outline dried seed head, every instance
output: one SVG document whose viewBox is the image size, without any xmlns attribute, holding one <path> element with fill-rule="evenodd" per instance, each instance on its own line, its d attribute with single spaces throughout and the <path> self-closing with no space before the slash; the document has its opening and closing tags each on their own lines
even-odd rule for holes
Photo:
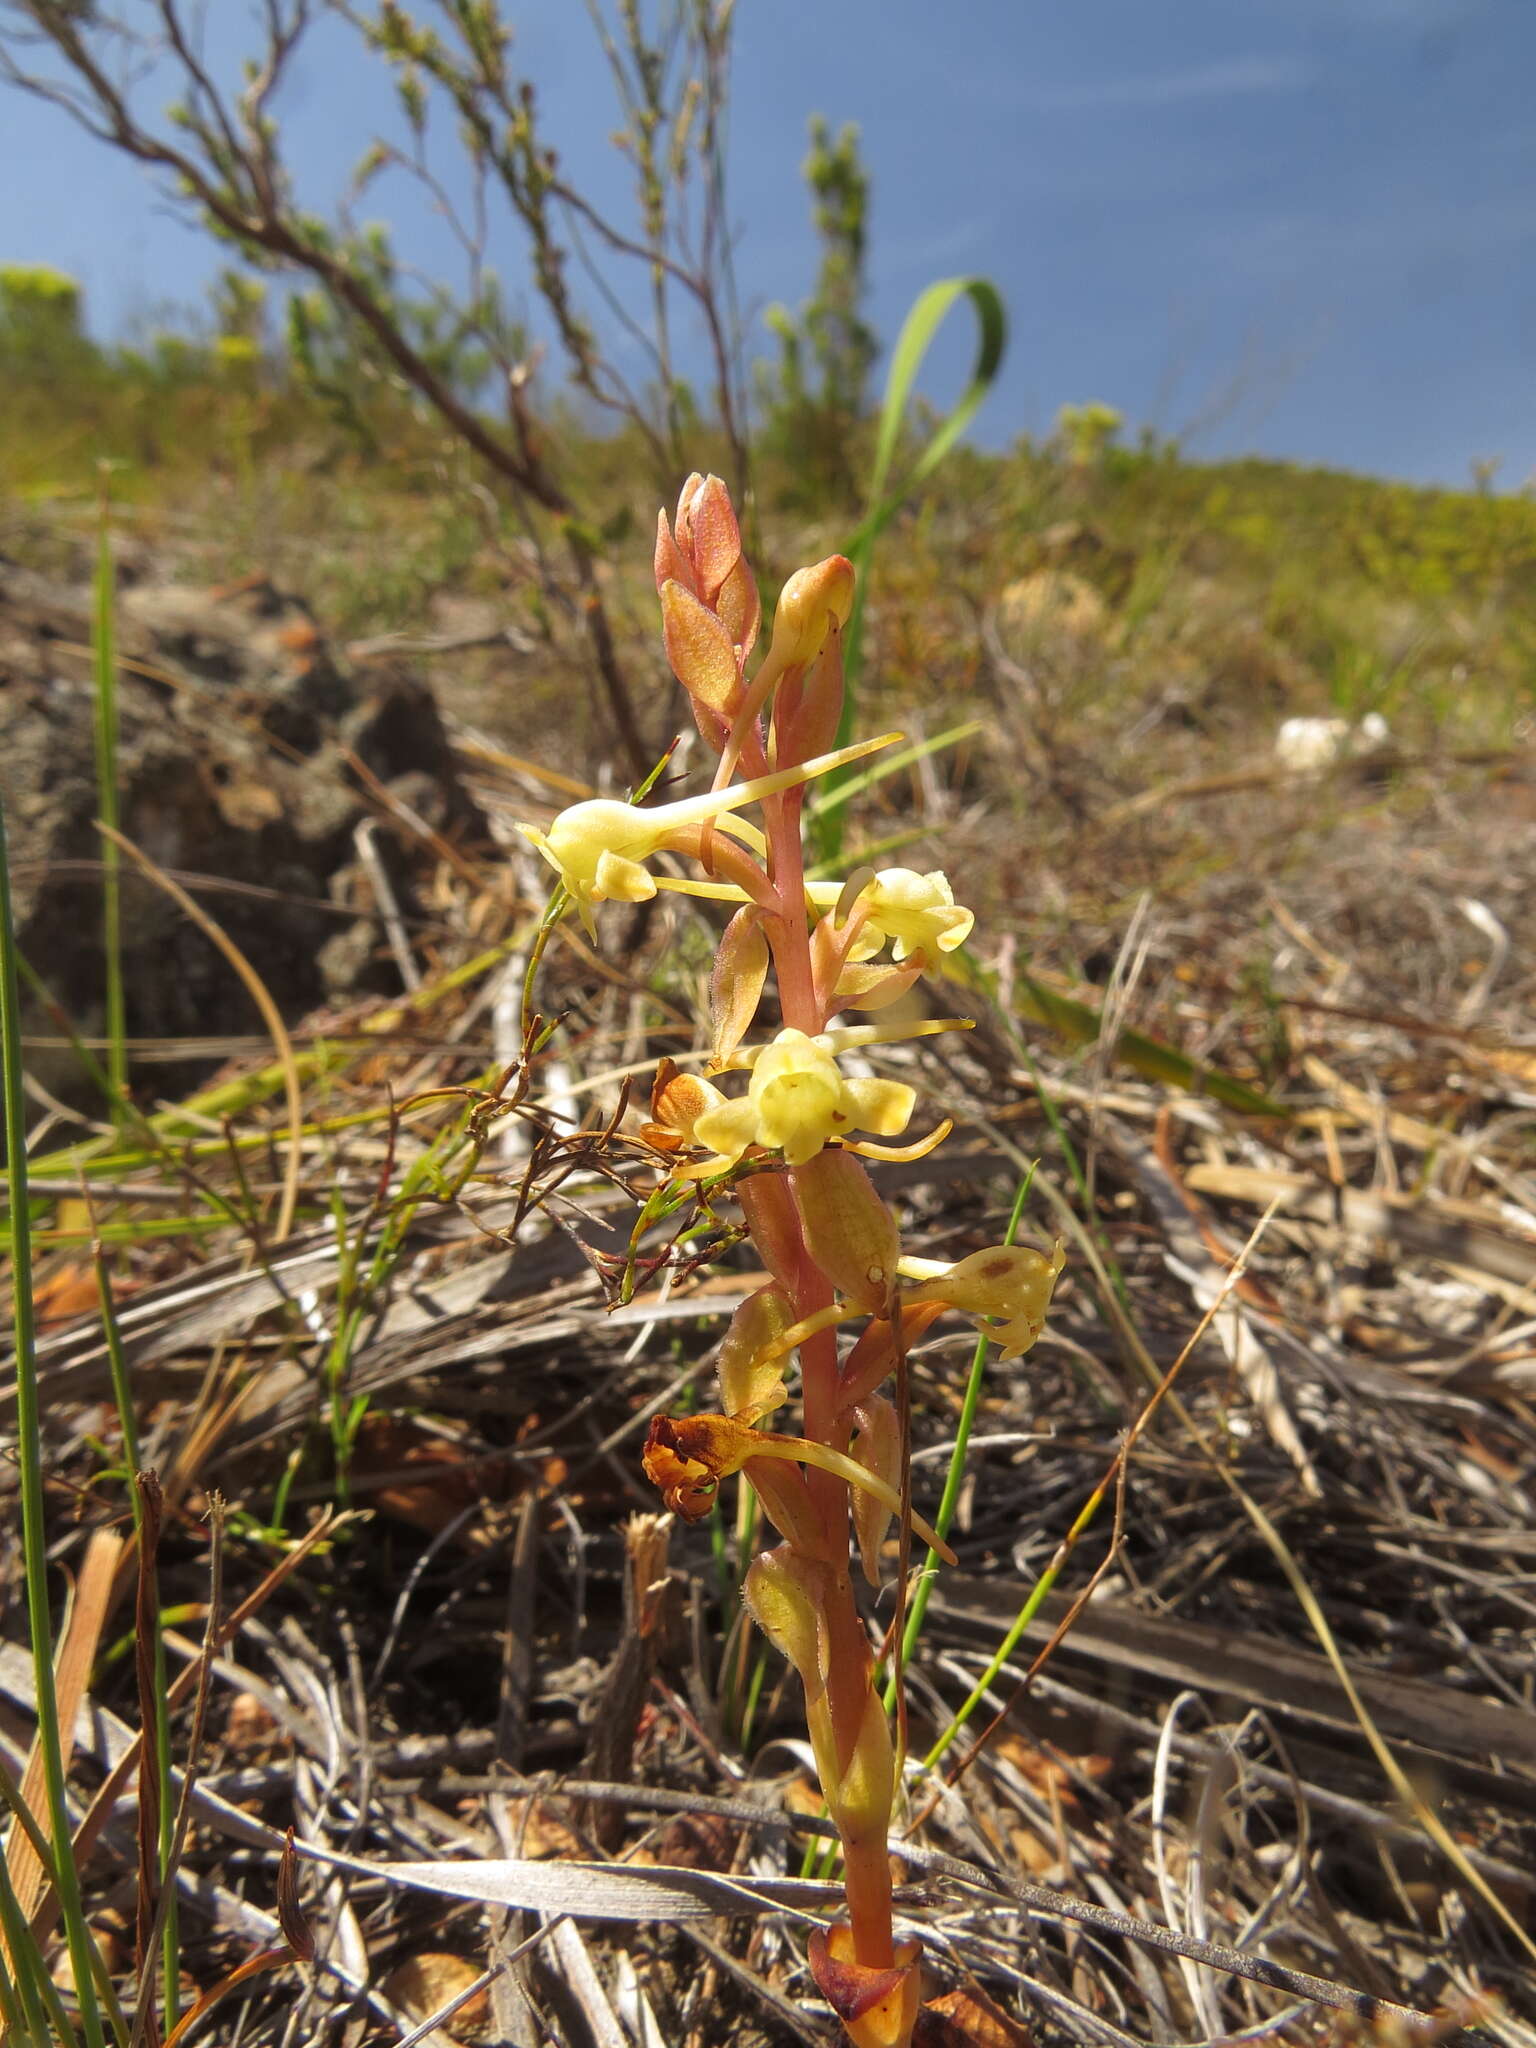
<svg viewBox="0 0 1536 2048">
<path fill-rule="evenodd" d="M 673 1060 L 664 1059 L 659 1062 L 651 1093 L 651 1120 L 642 1126 L 642 1137 L 657 1150 L 673 1153 L 695 1144 L 694 1131 L 698 1118 L 726 1100 L 720 1090 L 701 1076 L 680 1071 Z"/>
</svg>

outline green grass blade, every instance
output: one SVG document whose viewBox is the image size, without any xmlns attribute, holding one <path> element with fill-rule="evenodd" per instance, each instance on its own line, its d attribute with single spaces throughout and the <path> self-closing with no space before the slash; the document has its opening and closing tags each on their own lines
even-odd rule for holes
<svg viewBox="0 0 1536 2048">
<path fill-rule="evenodd" d="M 1143 1078 L 1212 1098 L 1246 1115 L 1288 1119 L 1291 1113 L 1281 1104 L 1219 1070 L 1192 1060 L 1162 1041 L 1123 1027 L 1116 1036 L 1113 1054 Z M 1075 1046 L 1085 1046 L 1099 1039 L 1103 1021 L 1102 1012 L 1050 990 L 1022 971 L 1015 971 L 1014 1000 L 1020 1013 L 1048 1026 Z"/>
<path fill-rule="evenodd" d="M 850 544 L 850 550 L 867 548 L 920 483 L 926 480 L 965 431 L 990 389 L 1002 364 L 1007 338 L 1007 312 L 997 288 L 987 279 L 972 277 L 942 280 L 927 288 L 912 306 L 898 338 L 887 380 L 870 488 L 871 508 Z M 917 374 L 933 340 L 952 308 L 964 298 L 969 298 L 978 320 L 978 349 L 965 391 L 898 484 L 890 489 L 889 478 Z"/>
<path fill-rule="evenodd" d="M 1292 1113 L 1286 1106 L 1221 1070 L 1191 1059 L 1166 1042 L 1128 1028 L 1118 1030 L 1111 1054 L 1144 1079 L 1212 1098 L 1245 1115 L 1290 1120 Z M 1103 1011 L 1046 987 L 1023 969 L 1016 968 L 1011 989 L 1015 1015 L 1046 1026 L 1076 1050 L 1097 1043 L 1103 1028 Z M 997 977 L 957 952 L 945 959 L 944 977 L 982 992 L 999 1008 Z M 1019 1046 L 1014 1017 L 1003 1016 L 1008 1035 Z"/>
<path fill-rule="evenodd" d="M 940 1503 L 933 1524 L 940 1537 L 947 1537 L 956 1512 L 965 1475 L 966 1458 L 983 1387 L 989 1339 L 982 1334 L 975 1345 Z M 938 1551 L 929 1549 L 906 1615 L 899 1668 L 904 1671 L 912 1659 L 921 1636 L 925 1614 L 940 1561 Z M 1033 1178 L 1033 1169 L 1020 1180 L 1003 1240 L 1004 1244 L 1013 1244 Z M 897 1680 L 894 1672 L 886 1683 L 885 1702 L 888 1713 L 894 1708 Z"/>
<path fill-rule="evenodd" d="M 844 549 L 857 571 L 854 600 L 843 642 L 845 698 L 837 745 L 845 745 L 855 725 L 862 662 L 863 626 L 873 550 L 882 532 L 915 490 L 931 475 L 967 429 L 996 378 L 1006 348 L 1007 314 L 1001 295 L 987 279 L 962 277 L 939 281 L 925 290 L 910 309 L 893 353 L 882 403 L 866 516 Z M 965 390 L 907 470 L 893 486 L 891 477 L 916 380 L 931 343 L 953 307 L 969 301 L 978 324 L 977 351 Z M 809 821 L 818 860 L 836 860 L 841 846 L 843 818 L 833 799 L 845 776 L 835 772 L 824 782 Z"/>
<path fill-rule="evenodd" d="M 820 808 L 829 816 L 837 813 L 850 801 L 915 762 L 974 735 L 983 729 L 981 721 L 971 720 L 883 756 L 871 767 L 851 774 L 850 779 L 827 797 Z"/>
<path fill-rule="evenodd" d="M 0 1962 L 0 2012 L 4 2013 L 8 2037 L 37 2048 L 74 2048 L 77 2040 L 47 1966 L 47 1960 L 33 1939 L 11 1882 L 5 1858 L 0 1855 L 0 1926 L 12 1967 L 9 1972 Z M 12 1807 L 15 1825 L 21 1825 L 19 1792 Z M 13 1790 L 7 1779 L 4 1790 Z"/>
<path fill-rule="evenodd" d="M 36 1990 L 52 2021 L 54 2030 L 16 2036 L 18 2043 L 36 2038 L 41 2048 L 72 2048 L 78 2040 L 48 1966 L 49 1957 L 34 1939 L 11 1884 L 6 1859 L 0 1855 L 0 1925 L 4 1928 L 7 1951 L 20 1960 L 20 1968 L 36 1973 Z M 35 1850 L 47 1885 L 54 1888 L 54 1862 L 50 1844 L 21 1798 L 20 1787 L 0 1763 L 0 1797 Z M 111 1981 L 104 1954 L 93 1940 L 91 1947 L 94 1980 L 119 2048 L 125 2048 L 130 2030 Z M 0 1991 L 13 1990 L 0 1967 Z M 4 1998 L 0 1996 L 0 2010 L 4 2010 Z"/>
<path fill-rule="evenodd" d="M 21 951 L 17 951 L 18 973 L 35 1000 L 42 1005 L 66 1040 L 84 1076 L 97 1090 L 105 1102 L 116 1111 L 112 1080 L 75 1028 L 71 1019 Z"/>
<path fill-rule="evenodd" d="M 1058 1579 L 1066 1551 L 1091 1524 L 1105 1495 L 1098 1489 L 1078 1517 L 1061 1552 L 1030 1589 L 1015 1618 L 981 1675 L 923 1760 L 925 1770 L 933 1770 L 969 1722 L 1002 1671 Z"/>
<path fill-rule="evenodd" d="M 17 1455 L 21 1501 L 23 1565 L 34 1671 L 39 1743 L 43 1761 L 58 1894 L 87 2048 L 106 2048 L 103 2025 L 92 1978 L 92 1945 L 85 1919 L 73 1854 L 52 1656 L 52 1631 L 47 1574 L 47 1532 L 43 1472 L 41 1408 L 37 1372 L 21 1048 L 21 1017 L 4 807 L 0 804 L 0 1067 L 3 1071 L 4 1129 L 10 1182 L 9 1243 L 13 1283 Z"/>
<path fill-rule="evenodd" d="M 113 832 L 119 827 L 119 725 L 115 639 L 115 569 L 111 553 L 109 484 L 102 476 L 98 541 L 93 591 L 92 646 L 95 711 L 95 757 L 100 821 Z M 120 1117 L 127 1089 L 126 1017 L 122 963 L 120 849 L 108 835 L 101 844 L 103 941 L 105 980 L 105 1031 L 113 1118 Z"/>
</svg>

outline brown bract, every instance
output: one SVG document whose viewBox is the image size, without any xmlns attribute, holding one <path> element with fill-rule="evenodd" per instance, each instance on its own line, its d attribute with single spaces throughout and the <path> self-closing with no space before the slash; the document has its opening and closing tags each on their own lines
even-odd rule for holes
<svg viewBox="0 0 1536 2048">
<path fill-rule="evenodd" d="M 808 1944 L 808 1960 L 818 1987 L 841 2021 L 856 2048 L 894 2048 L 910 2039 L 921 1995 L 920 1944 L 914 1939 L 894 1945 L 895 1967 L 869 1968 L 855 1961 L 852 1931 L 846 1924 L 836 1924 L 825 1931 L 813 1931 Z"/>
</svg>

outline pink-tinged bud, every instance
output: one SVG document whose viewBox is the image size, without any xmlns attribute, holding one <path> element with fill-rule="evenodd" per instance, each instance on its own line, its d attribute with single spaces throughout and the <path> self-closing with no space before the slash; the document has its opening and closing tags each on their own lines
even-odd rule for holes
<svg viewBox="0 0 1536 2048">
<path fill-rule="evenodd" d="M 691 562 L 693 557 L 692 534 L 692 509 L 695 500 L 704 487 L 705 479 L 700 472 L 692 472 L 680 489 L 674 520 L 677 545 Z"/>
<path fill-rule="evenodd" d="M 856 2048 L 908 2048 L 918 2019 L 922 1988 L 919 1961 L 922 1946 L 915 1938 L 895 1944 L 893 1968 L 868 1968 L 857 1961 L 853 1930 L 846 1924 L 836 1924 L 825 1931 L 815 1929 L 808 1944 L 808 1957 L 813 1978 Z"/>
<path fill-rule="evenodd" d="M 784 585 L 775 614 L 769 659 L 779 668 L 808 665 L 820 655 L 830 633 L 845 624 L 852 608 L 855 585 L 855 568 L 844 556 L 833 556 L 814 566 L 795 572 Z"/>
<path fill-rule="evenodd" d="M 741 534 L 727 488 L 721 479 L 712 475 L 700 479 L 685 504 L 679 503 L 678 540 L 692 562 L 697 593 L 706 605 L 715 608 L 721 591 L 742 558 Z"/>
<path fill-rule="evenodd" d="M 900 1245 L 897 1223 L 861 1163 L 844 1149 L 825 1149 L 792 1170 L 791 1179 L 802 1222 L 805 1244 L 817 1266 L 848 1301 L 865 1313 L 880 1314 L 887 1308 L 897 1275 Z"/>
<path fill-rule="evenodd" d="M 900 1496 L 903 1440 L 896 1411 L 890 1400 L 879 1395 L 869 1398 L 854 1411 L 857 1429 L 848 1449 L 850 1456 Z M 853 1492 L 852 1511 L 864 1574 L 871 1587 L 879 1587 L 879 1556 L 892 1517 L 880 1497 L 862 1487 Z"/>
<path fill-rule="evenodd" d="M 832 1568 L 785 1545 L 759 1555 L 749 1569 L 743 1588 L 743 1601 L 754 1621 L 800 1676 L 809 1702 L 818 1699 L 824 1690 L 829 1653 L 823 1616 L 833 1588 Z"/>
<path fill-rule="evenodd" d="M 745 561 L 741 559 L 730 573 L 718 593 L 715 610 L 730 634 L 740 662 L 744 663 L 756 642 L 761 624 L 761 604 L 755 580 Z M 833 742 L 829 739 L 828 750 Z"/>
<path fill-rule="evenodd" d="M 697 703 L 728 719 L 741 693 L 741 672 L 729 628 L 679 581 L 669 579 L 660 590 L 664 643 L 674 675 Z"/>
<path fill-rule="evenodd" d="M 788 1399 L 782 1375 L 783 1357 L 764 1359 L 763 1354 L 771 1350 L 795 1321 L 790 1300 L 778 1286 L 768 1286 L 749 1296 L 733 1317 L 720 1348 L 717 1372 L 724 1410 L 735 1420 L 757 1422 Z"/>
<path fill-rule="evenodd" d="M 696 595 L 692 568 L 674 539 L 665 511 L 660 511 L 654 557 L 654 576 L 658 596 L 668 581 L 675 581 Z"/>
<path fill-rule="evenodd" d="M 759 909 L 747 905 L 732 917 L 722 936 L 711 983 L 712 1059 L 718 1069 L 730 1060 L 753 1023 L 766 981 L 770 957 Z"/>
</svg>

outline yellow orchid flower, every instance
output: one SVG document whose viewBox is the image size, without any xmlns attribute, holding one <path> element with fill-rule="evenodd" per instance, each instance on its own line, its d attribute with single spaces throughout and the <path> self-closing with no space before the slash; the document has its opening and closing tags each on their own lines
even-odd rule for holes
<svg viewBox="0 0 1536 2048">
<path fill-rule="evenodd" d="M 693 1139 L 717 1154 L 722 1165 L 733 1163 L 753 1144 L 782 1152 L 787 1163 L 797 1167 L 815 1156 L 829 1140 L 859 1129 L 890 1136 L 905 1130 L 917 1097 L 908 1084 L 872 1078 L 845 1076 L 838 1067 L 833 1040 L 848 1034 L 811 1035 L 786 1027 L 770 1044 L 738 1053 L 730 1064 L 751 1067 L 747 1095 L 709 1108 L 692 1122 Z"/>
<path fill-rule="evenodd" d="M 951 1265 L 918 1258 L 902 1258 L 897 1272 L 918 1284 L 902 1287 L 899 1298 L 904 1306 L 938 1302 L 973 1318 L 984 1335 L 1001 1345 L 1004 1361 L 1029 1351 L 1041 1333 L 1055 1282 L 1065 1264 L 1065 1249 L 1058 1240 L 1049 1256 L 1028 1247 L 1004 1245 L 988 1248 Z"/>
<path fill-rule="evenodd" d="M 687 840 L 707 824 L 732 834 L 761 856 L 766 848 L 758 828 L 726 815 L 776 793 L 804 783 L 895 742 L 902 735 L 892 733 L 825 754 L 804 763 L 726 788 L 665 804 L 645 807 L 611 799 L 591 799 L 570 807 L 555 818 L 547 832 L 526 822 L 517 826 L 560 877 L 590 935 L 596 937 L 594 906 L 607 900 L 642 902 L 656 895 L 657 881 L 642 863 L 666 848 L 693 851 Z"/>
<path fill-rule="evenodd" d="M 812 882 L 806 892 L 817 908 L 835 912 L 839 924 L 845 922 L 856 906 L 862 914 L 861 930 L 848 954 L 857 962 L 875 956 L 889 938 L 893 943 L 893 956 L 899 963 L 920 948 L 930 953 L 953 951 L 966 941 L 974 925 L 974 913 L 955 903 L 951 886 L 941 870 L 922 874 L 903 867 L 881 870 L 847 903 L 847 886 L 831 882 Z"/>
</svg>

